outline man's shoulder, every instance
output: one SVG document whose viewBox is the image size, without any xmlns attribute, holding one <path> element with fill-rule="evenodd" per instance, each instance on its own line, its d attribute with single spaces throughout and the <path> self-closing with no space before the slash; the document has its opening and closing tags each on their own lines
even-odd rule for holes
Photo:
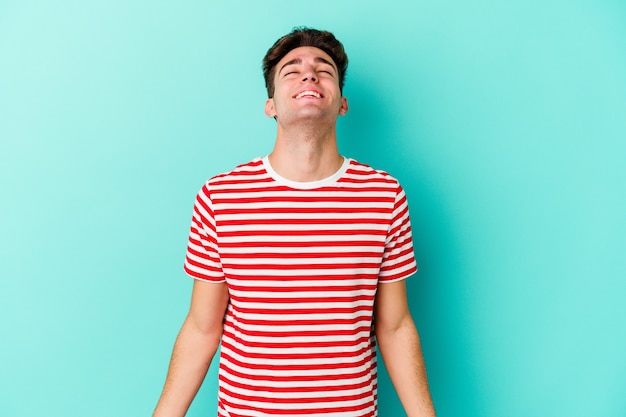
<svg viewBox="0 0 626 417">
<path fill-rule="evenodd" d="M 258 177 L 262 175 L 266 175 L 266 171 L 261 157 L 257 157 L 247 162 L 240 164 L 230 170 L 218 174 L 211 177 L 207 180 L 207 185 L 217 185 L 226 182 L 242 180 L 250 180 Z"/>
<path fill-rule="evenodd" d="M 368 164 L 360 162 L 354 159 L 350 158 L 350 165 L 346 173 L 348 175 L 355 179 L 361 179 L 365 181 L 383 182 L 392 185 L 399 186 L 399 181 L 394 176 L 383 170 L 375 168 Z"/>
</svg>

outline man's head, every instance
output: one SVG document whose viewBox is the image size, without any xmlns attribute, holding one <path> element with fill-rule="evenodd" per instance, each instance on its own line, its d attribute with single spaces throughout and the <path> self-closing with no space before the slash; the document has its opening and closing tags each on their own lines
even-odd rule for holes
<svg viewBox="0 0 626 417">
<path fill-rule="evenodd" d="M 337 67 L 339 86 L 341 91 L 343 88 L 345 75 L 348 64 L 348 59 L 342 44 L 330 32 L 307 28 L 295 28 L 292 32 L 280 38 L 267 52 L 263 60 L 263 72 L 269 99 L 274 96 L 274 79 L 277 63 L 292 50 L 297 48 L 306 46 L 318 48 L 323 51 L 331 57 Z"/>
</svg>

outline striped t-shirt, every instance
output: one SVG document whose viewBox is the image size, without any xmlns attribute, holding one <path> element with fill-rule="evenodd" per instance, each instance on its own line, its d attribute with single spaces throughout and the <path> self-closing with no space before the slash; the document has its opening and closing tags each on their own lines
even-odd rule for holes
<svg viewBox="0 0 626 417">
<path fill-rule="evenodd" d="M 215 282 L 226 282 L 230 297 L 225 318 L 219 365 L 218 416 L 352 417 L 377 415 L 377 383 L 375 341 L 373 333 L 373 305 L 378 283 L 401 281 L 416 271 L 406 197 L 398 181 L 386 173 L 346 158 L 339 171 L 324 180 L 304 183 L 289 181 L 274 172 L 265 156 L 209 179 L 196 196 L 184 270 L 193 278 Z"/>
</svg>

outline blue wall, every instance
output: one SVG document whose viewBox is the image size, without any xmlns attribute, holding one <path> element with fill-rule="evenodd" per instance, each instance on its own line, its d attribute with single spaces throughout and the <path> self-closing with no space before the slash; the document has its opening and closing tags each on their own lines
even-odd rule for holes
<svg viewBox="0 0 626 417">
<path fill-rule="evenodd" d="M 618 0 L 542 1 L 319 1 L 310 4 L 271 0 L 263 2 L 210 1 L 0 1 L 0 415 L 13 416 L 148 416 L 155 404 L 164 379 L 173 341 L 186 313 L 192 281 L 181 270 L 194 195 L 206 178 L 271 150 L 276 124 L 262 114 L 265 96 L 259 61 L 272 42 L 298 24 L 332 30 L 344 43 L 351 59 L 345 92 L 352 108 L 339 123 L 341 153 L 388 171 L 401 180 L 409 196 L 420 272 L 409 281 L 411 306 L 423 340 L 432 392 L 440 417 L 625 416 L 626 412 L 625 240 L 626 230 L 626 4 Z M 209 416 L 215 413 L 215 370 L 211 372 L 188 416 Z M 384 373 L 380 393 L 381 417 L 404 415 Z"/>
</svg>

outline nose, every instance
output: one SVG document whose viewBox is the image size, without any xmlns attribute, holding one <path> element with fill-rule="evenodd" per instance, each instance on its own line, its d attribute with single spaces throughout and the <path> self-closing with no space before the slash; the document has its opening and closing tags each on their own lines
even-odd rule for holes
<svg viewBox="0 0 626 417">
<path fill-rule="evenodd" d="M 315 72 L 311 69 L 310 68 L 304 72 L 303 75 L 302 82 L 309 80 L 313 82 L 317 82 L 318 79 L 317 78 Z"/>
</svg>

